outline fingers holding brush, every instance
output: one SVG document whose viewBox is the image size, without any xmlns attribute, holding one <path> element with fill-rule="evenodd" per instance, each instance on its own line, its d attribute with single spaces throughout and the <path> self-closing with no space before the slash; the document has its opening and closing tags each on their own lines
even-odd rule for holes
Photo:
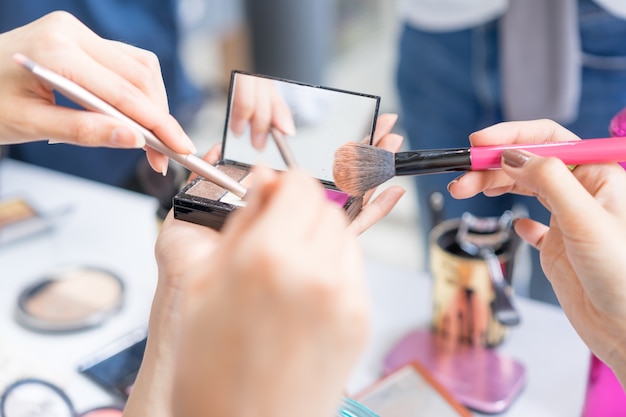
<svg viewBox="0 0 626 417">
<path fill-rule="evenodd" d="M 69 143 L 84 146 L 100 146 L 122 148 L 142 148 L 145 144 L 144 137 L 121 121 L 93 112 L 57 105 L 53 90 L 59 89 L 25 71 L 41 74 L 42 69 L 49 70 L 88 91 L 154 134 L 175 152 L 185 154 L 196 151 L 193 144 L 173 117 L 169 114 L 166 94 L 158 60 L 153 53 L 121 43 L 101 38 L 69 13 L 60 11 L 51 13 L 31 23 L 0 35 L 0 59 L 7 63 L 0 70 L 2 97 L 0 109 L 5 116 L 6 123 L 0 123 L 0 142 L 16 143 L 48 139 L 52 143 Z M 167 157 L 149 149 L 148 158 L 155 171 L 166 171 Z"/>
<path fill-rule="evenodd" d="M 360 213 L 352 222 L 349 226 L 349 230 L 356 234 L 361 234 L 387 215 L 395 206 L 399 200 L 404 195 L 405 191 L 401 186 L 391 186 L 382 191 L 372 200 L 376 188 L 370 190 L 365 193 L 363 199 L 363 207 Z M 397 134 L 391 132 L 398 118 L 396 114 L 383 114 L 378 118 L 376 129 L 373 138 L 373 145 L 378 148 L 394 153 L 400 150 L 403 141 L 403 137 Z"/>
<path fill-rule="evenodd" d="M 498 145 L 547 143 L 573 141 L 581 139 L 573 133 L 551 120 L 536 120 L 532 121 L 506 122 L 497 124 L 473 133 L 469 138 L 471 145 L 475 147 Z M 474 171 L 468 172 L 452 181 L 448 186 L 448 190 L 453 197 L 459 199 L 469 198 L 482 192 L 488 196 L 495 196 L 507 193 L 513 193 L 523 195 L 533 195 L 533 191 L 515 181 L 502 170 L 488 170 L 486 171 Z"/>
</svg>

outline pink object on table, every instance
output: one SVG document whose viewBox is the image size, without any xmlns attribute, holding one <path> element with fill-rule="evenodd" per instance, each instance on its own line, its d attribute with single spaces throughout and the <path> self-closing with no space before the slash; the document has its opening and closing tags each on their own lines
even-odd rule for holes
<svg viewBox="0 0 626 417">
<path fill-rule="evenodd" d="M 594 355 L 592 354 L 586 391 L 585 400 L 581 417 L 621 417 L 626 416 L 626 395 L 619 381 L 610 368 Z"/>
<path fill-rule="evenodd" d="M 611 417 L 626 416 L 626 395 L 619 381 L 610 368 L 594 355 L 592 353 L 585 399 L 582 417 Z M 621 137 L 626 136 L 626 107 L 612 118 L 609 126 L 610 136 Z M 626 169 L 626 161 L 619 164 Z"/>
</svg>

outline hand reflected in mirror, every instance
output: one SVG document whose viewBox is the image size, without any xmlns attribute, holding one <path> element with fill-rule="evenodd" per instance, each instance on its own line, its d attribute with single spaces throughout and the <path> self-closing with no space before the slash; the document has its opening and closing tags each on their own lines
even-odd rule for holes
<svg viewBox="0 0 626 417">
<path fill-rule="evenodd" d="M 237 73 L 232 92 L 230 115 L 230 129 L 238 136 L 242 136 L 249 126 L 252 146 L 259 151 L 264 149 L 267 142 L 267 137 L 271 129 L 275 128 L 287 136 L 295 134 L 295 125 L 291 111 L 282 96 L 274 80 L 246 74 Z"/>
</svg>

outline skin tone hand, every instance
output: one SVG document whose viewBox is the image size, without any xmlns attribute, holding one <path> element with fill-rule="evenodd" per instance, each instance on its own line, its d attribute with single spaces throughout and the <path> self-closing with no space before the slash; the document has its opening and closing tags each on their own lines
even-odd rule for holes
<svg viewBox="0 0 626 417">
<path fill-rule="evenodd" d="M 168 416 L 173 403 L 177 407 L 175 415 L 193 415 L 200 412 L 218 415 L 232 415 L 238 410 L 228 409 L 239 405 L 255 405 L 258 412 L 273 415 L 280 409 L 288 415 L 303 403 L 312 404 L 311 415 L 329 415 L 336 406 L 350 368 L 365 338 L 367 317 L 361 258 L 352 233 L 346 230 L 345 213 L 324 199 L 319 183 L 296 171 L 278 175 L 260 171 L 255 174 L 257 182 L 251 190 L 248 207 L 233 214 L 221 233 L 205 227 L 173 219 L 171 215 L 166 219 L 155 251 L 159 264 L 159 281 L 151 315 L 147 349 L 143 364 L 125 411 L 126 416 Z M 182 388 L 172 400 L 171 391 L 176 369 L 180 381 L 174 385 Z M 182 347 L 175 344 L 176 340 L 183 340 Z"/>
<path fill-rule="evenodd" d="M 156 254 L 162 266 L 168 265 L 160 268 L 159 279 L 150 319 L 149 336 L 145 357 L 138 378 L 126 407 L 125 416 L 169 416 L 171 407 L 171 383 L 178 357 L 173 344 L 159 342 L 177 340 L 179 336 L 176 330 L 182 327 L 183 294 L 189 270 L 196 264 L 199 270 L 204 270 L 210 263 L 205 260 L 222 244 L 222 234 L 212 229 L 173 219 L 171 213 L 164 223 L 156 248 Z M 400 187 L 394 186 L 383 190 L 372 202 L 367 195 L 366 204 L 359 215 L 346 229 L 348 234 L 357 235 L 366 230 L 391 211 L 405 191 Z M 396 115 L 381 115 L 378 120 L 374 141 L 377 145 L 394 152 L 400 148 L 403 137 L 389 133 L 397 119 Z M 220 147 L 216 146 L 203 158 L 212 164 L 220 159 Z M 196 242 L 191 246 L 188 242 Z"/>
<path fill-rule="evenodd" d="M 579 165 L 572 171 L 557 158 L 542 158 L 520 150 L 508 150 L 503 153 L 502 171 L 478 172 L 467 173 L 448 187 L 455 198 L 467 198 L 480 192 L 492 196 L 510 192 L 527 195 L 535 195 L 551 213 L 550 225 L 546 226 L 529 219 L 520 219 L 515 222 L 515 230 L 522 238 L 540 251 L 542 267 L 551 283 L 565 313 L 578 333 L 594 354 L 613 369 L 624 387 L 626 386 L 626 256 L 626 172 L 617 164 Z M 469 138 L 473 146 L 507 143 L 557 142 L 578 139 L 575 135 L 552 121 L 540 121 L 503 123 L 475 133 Z"/>
<path fill-rule="evenodd" d="M 66 77 L 87 89 L 150 130 L 179 154 L 194 152 L 195 148 L 180 126 L 169 113 L 166 94 L 158 60 L 153 53 L 118 42 L 102 39 L 67 12 L 58 11 L 49 14 L 29 24 L 0 35 L 0 114 L 4 115 L 0 123 L 0 143 L 16 143 L 48 139 L 52 143 L 70 143 L 85 146 L 100 146 L 124 148 L 142 148 L 145 144 L 143 137 L 114 119 L 104 115 L 55 105 L 55 99 L 51 88 L 31 74 L 13 60 L 13 54 L 22 53 L 40 64 Z M 148 158 L 154 170 L 161 172 L 167 165 L 167 157 L 147 148 Z"/>
<path fill-rule="evenodd" d="M 232 101 L 233 105 L 230 114 L 230 127 L 237 136 L 242 135 L 249 123 L 250 127 L 251 143 L 256 150 L 263 150 L 267 142 L 267 136 L 273 126 L 286 135 L 295 135 L 295 124 L 290 110 L 277 88 L 273 80 L 244 74 L 238 74 L 235 83 Z"/>
<path fill-rule="evenodd" d="M 237 211 L 226 225 L 219 246 L 211 249 L 197 268 L 190 268 L 186 282 L 179 362 L 173 405 L 176 416 L 217 415 L 239 415 L 310 416 L 331 415 L 336 408 L 349 373 L 366 339 L 368 316 L 362 257 L 354 235 L 346 230 L 346 214 L 325 199 L 320 183 L 301 172 L 292 171 L 278 175 L 260 170 L 246 210 Z M 168 269 L 168 261 L 160 267 Z"/>
</svg>

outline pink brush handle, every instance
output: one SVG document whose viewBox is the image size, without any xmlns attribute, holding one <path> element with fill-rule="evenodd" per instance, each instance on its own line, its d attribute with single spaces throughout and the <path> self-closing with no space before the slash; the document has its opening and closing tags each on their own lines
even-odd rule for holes
<svg viewBox="0 0 626 417">
<path fill-rule="evenodd" d="M 574 141 L 532 144 L 482 146 L 470 148 L 472 170 L 485 170 L 501 168 L 501 154 L 504 149 L 522 149 L 543 157 L 556 157 L 560 159 L 567 165 L 626 161 L 626 137 L 613 138 L 589 139 Z"/>
</svg>

